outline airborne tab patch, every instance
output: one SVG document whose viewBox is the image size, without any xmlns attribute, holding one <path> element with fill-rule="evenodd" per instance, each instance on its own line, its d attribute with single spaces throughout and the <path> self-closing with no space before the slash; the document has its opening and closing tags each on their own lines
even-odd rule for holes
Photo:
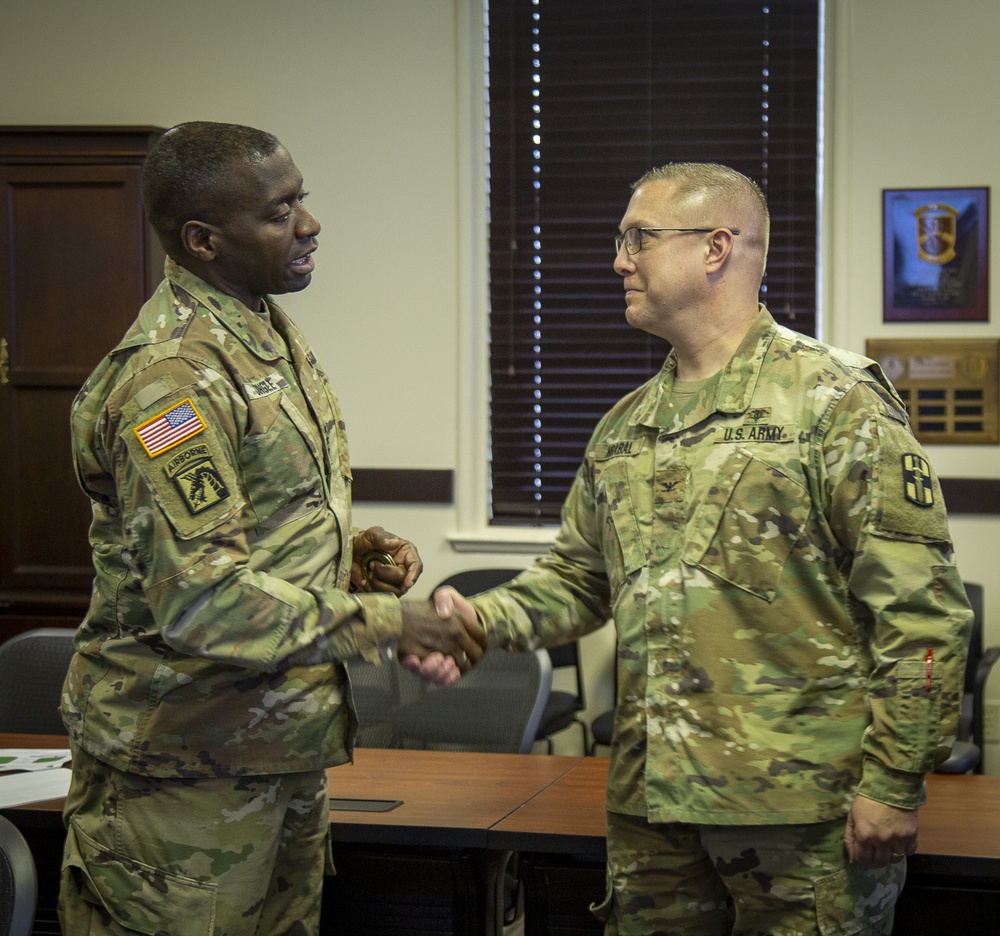
<svg viewBox="0 0 1000 936">
<path fill-rule="evenodd" d="M 175 455 L 165 466 L 165 472 L 174 482 L 184 502 L 191 514 L 197 514 L 217 504 L 231 495 L 213 462 L 207 445 L 195 445 Z"/>
<path fill-rule="evenodd" d="M 931 507 L 934 502 L 930 466 L 924 458 L 914 453 L 906 453 L 901 455 L 903 477 L 904 493 L 907 500 L 920 507 Z"/>
<path fill-rule="evenodd" d="M 134 429 L 135 434 L 143 446 L 148 455 L 152 458 L 182 443 L 205 429 L 205 425 L 189 397 Z"/>
</svg>

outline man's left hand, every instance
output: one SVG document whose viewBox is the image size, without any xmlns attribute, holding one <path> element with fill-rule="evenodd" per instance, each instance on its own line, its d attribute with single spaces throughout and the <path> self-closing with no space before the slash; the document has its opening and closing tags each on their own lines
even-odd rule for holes
<svg viewBox="0 0 1000 936">
<path fill-rule="evenodd" d="M 423 565 L 416 548 L 412 543 L 386 531 L 380 527 L 372 527 L 356 535 L 353 540 L 353 558 L 351 570 L 351 583 L 359 591 L 390 593 L 399 596 L 406 594 L 417 580 L 423 569 Z M 371 552 L 384 553 L 392 559 L 393 564 L 375 561 L 370 562 L 367 570 L 363 572 L 361 563 L 365 556 Z"/>
<path fill-rule="evenodd" d="M 913 854 L 917 848 L 918 817 L 916 809 L 909 810 L 891 806 L 857 795 L 848 814 L 844 840 L 848 856 L 852 862 L 879 867 L 884 867 Z"/>
</svg>

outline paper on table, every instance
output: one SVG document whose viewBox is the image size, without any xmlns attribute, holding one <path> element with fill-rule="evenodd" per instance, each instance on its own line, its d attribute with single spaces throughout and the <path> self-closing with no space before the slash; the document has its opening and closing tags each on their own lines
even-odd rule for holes
<svg viewBox="0 0 1000 936">
<path fill-rule="evenodd" d="M 0 777 L 0 808 L 10 807 L 65 797 L 68 793 L 71 775 L 71 770 L 64 768 L 43 771 L 13 774 Z"/>
<path fill-rule="evenodd" d="M 67 749 L 23 749 L 2 748 L 0 752 L 0 771 L 33 771 L 48 770 L 58 768 L 71 759 L 71 752 Z"/>
</svg>

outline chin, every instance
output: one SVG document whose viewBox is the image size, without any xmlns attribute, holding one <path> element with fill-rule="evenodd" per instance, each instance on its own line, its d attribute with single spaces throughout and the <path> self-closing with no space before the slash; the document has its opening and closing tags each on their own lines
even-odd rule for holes
<svg viewBox="0 0 1000 936">
<path fill-rule="evenodd" d="M 311 283 L 312 273 L 298 276 L 286 283 L 283 291 L 287 294 L 304 290 Z"/>
</svg>

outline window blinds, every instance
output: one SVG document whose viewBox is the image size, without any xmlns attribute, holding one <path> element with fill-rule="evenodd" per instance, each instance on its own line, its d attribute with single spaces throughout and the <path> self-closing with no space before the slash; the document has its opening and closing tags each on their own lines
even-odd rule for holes
<svg viewBox="0 0 1000 936">
<path fill-rule="evenodd" d="M 491 420 L 491 523 L 555 523 L 596 421 L 619 398 L 657 372 L 669 348 L 662 341 L 631 328 L 625 320 L 621 280 L 613 270 L 613 239 L 636 179 L 653 166 L 676 161 L 722 162 L 758 181 L 767 196 L 772 219 L 771 248 L 762 299 L 779 321 L 807 334 L 815 333 L 819 10 L 815 0 L 689 2 L 685 0 L 490 0 L 488 11 L 488 152 Z"/>
</svg>

